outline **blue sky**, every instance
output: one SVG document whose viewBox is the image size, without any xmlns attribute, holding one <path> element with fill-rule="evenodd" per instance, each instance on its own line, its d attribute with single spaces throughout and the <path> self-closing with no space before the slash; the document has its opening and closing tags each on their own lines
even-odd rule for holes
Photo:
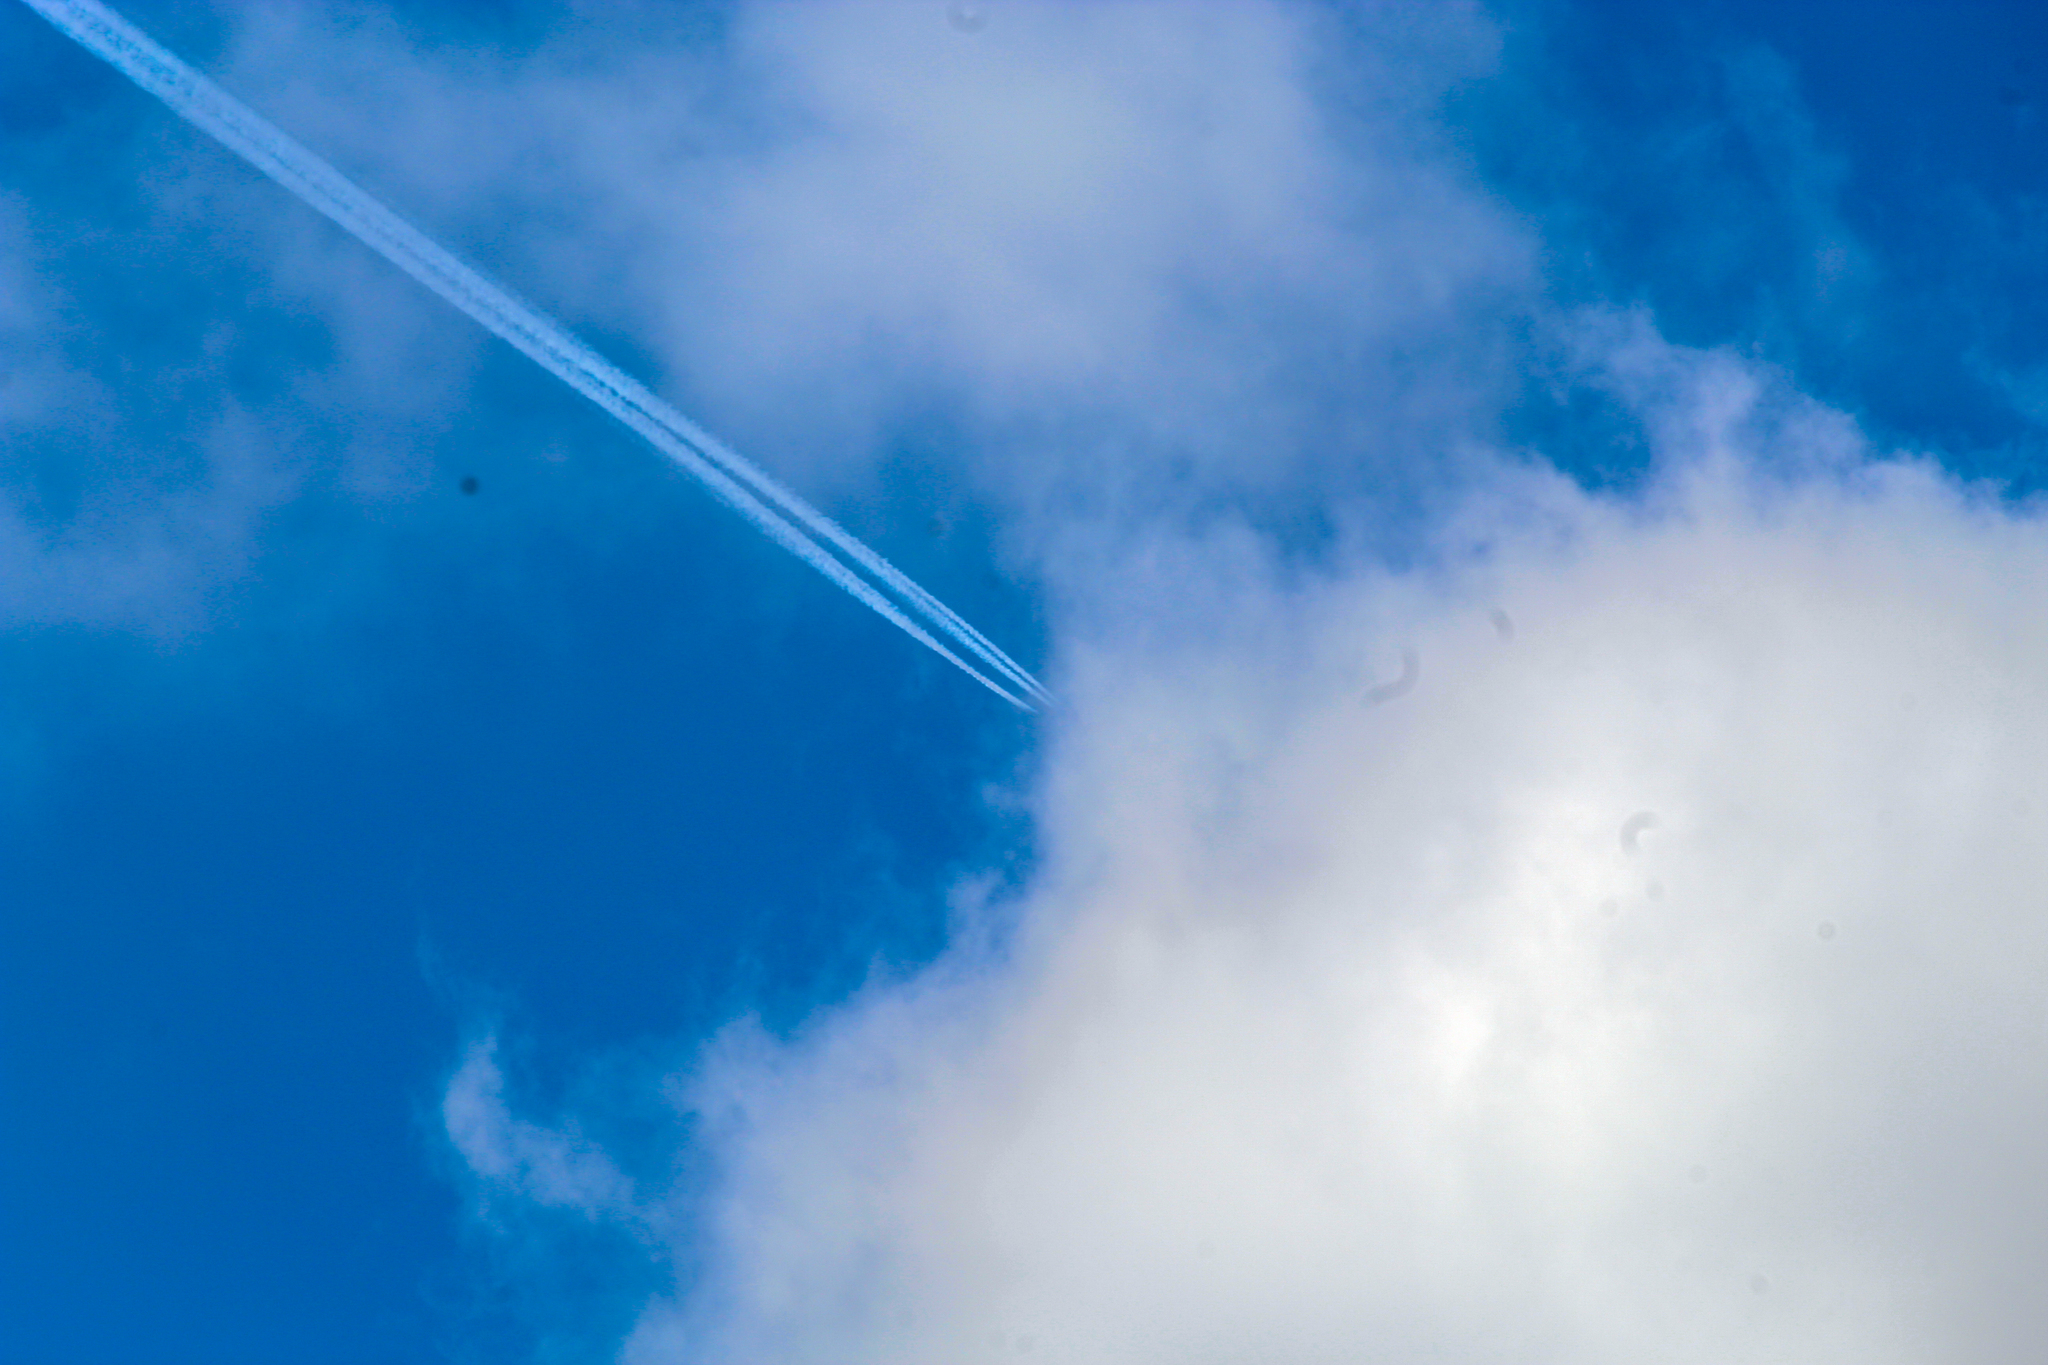
<svg viewBox="0 0 2048 1365">
<path fill-rule="evenodd" d="M 641 443 L 16 6 L 0 3 L 0 1345 L 21 1361 L 1356 1359 L 2007 1361 L 2039 1338 L 2048 1190 L 2030 1154 L 2048 1114 L 2041 764 L 2048 754 L 2048 543 L 2036 504 L 2048 442 L 2048 21 L 2031 5 L 968 6 L 135 4 L 125 14 L 466 257 L 543 307 L 834 515 L 1050 682 L 1060 704 L 1022 718 L 761 537 Z"/>
</svg>

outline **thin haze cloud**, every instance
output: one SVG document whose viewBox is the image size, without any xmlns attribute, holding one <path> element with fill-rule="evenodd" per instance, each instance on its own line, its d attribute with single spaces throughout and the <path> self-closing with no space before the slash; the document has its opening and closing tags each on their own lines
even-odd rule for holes
<svg viewBox="0 0 2048 1365">
<path fill-rule="evenodd" d="M 626 424 L 783 546 L 863 603 L 1022 710 L 1049 700 L 1046 689 L 977 630 L 867 547 L 545 317 L 463 264 L 312 154 L 94 0 L 23 0 L 51 23 L 430 289 Z M 994 672 L 993 679 L 905 614 L 906 607 Z"/>
</svg>

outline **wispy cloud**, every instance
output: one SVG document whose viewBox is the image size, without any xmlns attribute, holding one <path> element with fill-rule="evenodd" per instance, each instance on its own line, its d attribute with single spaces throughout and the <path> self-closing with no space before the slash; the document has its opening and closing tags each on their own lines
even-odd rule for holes
<svg viewBox="0 0 2048 1365">
<path fill-rule="evenodd" d="M 440 1117 L 446 1133 L 468 1168 L 483 1180 L 544 1206 L 574 1209 L 592 1216 L 630 1216 L 637 1202 L 632 1183 L 594 1143 L 579 1136 L 516 1119 L 507 1110 L 495 1039 L 475 1041 L 442 1097 Z"/>
<path fill-rule="evenodd" d="M 1436 444 L 1464 406 L 1502 382 L 1503 305 L 1531 287 L 1531 248 L 1504 212 L 1466 189 L 1429 116 L 1443 90 L 1486 71 L 1497 42 L 1477 12 L 1460 7 L 1397 7 L 1353 17 L 1264 5 L 992 6 L 982 26 L 964 30 L 934 4 L 806 10 L 743 4 L 723 14 L 715 36 L 662 34 L 594 52 L 573 34 L 510 63 L 422 49 L 392 30 L 324 23 L 312 12 L 270 11 L 243 27 L 229 66 L 237 87 L 434 211 L 458 243 L 482 236 L 522 288 L 574 287 L 575 308 L 631 333 L 668 364 L 712 426 L 803 479 L 841 487 L 902 454 L 902 429 L 938 416 L 965 427 L 978 458 L 934 473 L 1015 505 L 1132 509 L 1332 483 L 1352 493 Z M 371 132 L 353 112 L 369 97 L 404 136 Z M 1427 352 L 1431 383 L 1402 384 L 1398 366 Z"/>
<path fill-rule="evenodd" d="M 950 609 L 745 458 L 727 447 L 553 321 L 464 263 L 314 154 L 96 0 L 25 0 L 64 32 L 227 147 L 476 322 L 628 426 L 775 541 L 864 604 L 995 692 L 1026 711 L 1050 697 L 1038 682 Z"/>
<path fill-rule="evenodd" d="M 161 634 L 191 628 L 215 584 L 239 571 L 266 516 L 298 491 L 302 475 L 291 460 L 278 460 L 244 406 L 219 396 L 201 406 L 172 448 L 152 447 L 147 420 L 139 420 L 135 398 L 68 354 L 76 329 L 74 300 L 31 265 L 45 252 L 18 208 L 0 198 L 0 442 L 8 457 L 0 476 L 0 626 L 80 622 Z M 174 370 L 158 376 L 160 402 L 191 378 Z"/>
</svg>

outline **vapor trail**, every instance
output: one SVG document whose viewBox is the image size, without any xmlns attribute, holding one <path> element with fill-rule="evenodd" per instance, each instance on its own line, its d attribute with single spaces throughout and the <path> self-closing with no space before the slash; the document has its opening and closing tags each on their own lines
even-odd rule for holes
<svg viewBox="0 0 2048 1365">
<path fill-rule="evenodd" d="M 22 0 L 54 25 L 401 269 L 629 426 L 774 539 L 866 605 L 1015 705 L 1029 712 L 1050 696 L 1034 678 L 959 616 L 843 529 L 583 344 L 559 324 L 470 268 L 330 166 L 95 0 Z M 933 636 L 934 629 L 995 673 L 994 679 Z"/>
</svg>

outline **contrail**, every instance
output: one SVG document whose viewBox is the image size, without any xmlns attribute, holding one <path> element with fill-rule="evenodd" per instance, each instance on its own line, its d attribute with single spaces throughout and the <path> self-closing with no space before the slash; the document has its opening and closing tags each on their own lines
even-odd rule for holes
<svg viewBox="0 0 2048 1365">
<path fill-rule="evenodd" d="M 25 4 L 198 127 L 486 328 L 622 421 L 782 545 L 853 596 L 1013 704 L 1027 711 L 1051 699 L 1047 690 L 971 625 L 865 545 L 574 337 L 567 330 L 453 256 L 330 166 L 96 0 L 22 0 Z M 995 677 L 961 657 L 962 652 L 980 661 Z M 948 637 L 961 653 L 934 637 L 933 630 Z"/>
</svg>

